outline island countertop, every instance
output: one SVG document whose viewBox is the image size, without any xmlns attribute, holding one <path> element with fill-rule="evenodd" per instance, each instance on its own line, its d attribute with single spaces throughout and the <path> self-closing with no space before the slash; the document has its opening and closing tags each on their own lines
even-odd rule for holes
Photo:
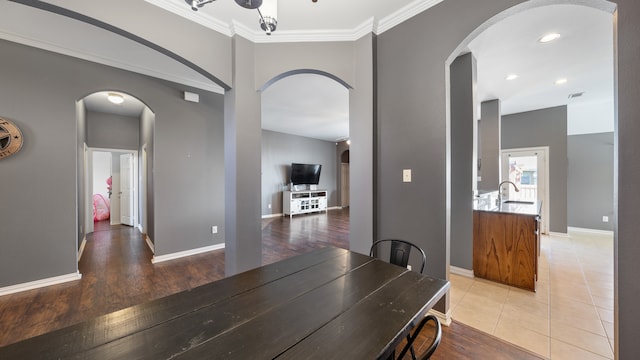
<svg viewBox="0 0 640 360">
<path fill-rule="evenodd" d="M 479 204 L 476 202 L 473 203 L 473 210 L 480 211 L 499 213 L 504 213 L 524 215 L 537 216 L 541 215 L 541 211 L 542 201 L 537 201 L 529 202 L 508 200 L 503 202 L 499 207 L 494 204 Z"/>
</svg>

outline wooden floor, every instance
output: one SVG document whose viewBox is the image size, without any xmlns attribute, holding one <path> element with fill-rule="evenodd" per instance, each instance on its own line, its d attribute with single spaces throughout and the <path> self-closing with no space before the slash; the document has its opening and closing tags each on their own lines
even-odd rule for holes
<svg viewBox="0 0 640 360">
<path fill-rule="evenodd" d="M 151 265 L 152 254 L 139 232 L 134 228 L 123 226 L 110 226 L 106 223 L 97 223 L 93 234 L 88 235 L 87 243 L 79 265 L 82 280 L 0 297 L 0 347 L 9 344 L 73 324 L 120 309 L 195 287 L 224 277 L 224 251 L 221 250 Z M 263 265 L 318 248 L 332 246 L 348 248 L 348 235 L 349 229 L 348 210 L 334 210 L 327 213 L 300 216 L 292 218 L 280 217 L 263 220 Z M 541 358 L 496 338 L 459 323 L 454 322 L 450 327 L 444 327 L 442 343 L 434 355 L 433 359 L 539 359 Z M 420 353 L 422 344 L 428 338 L 422 337 L 417 340 L 416 350 Z"/>
</svg>

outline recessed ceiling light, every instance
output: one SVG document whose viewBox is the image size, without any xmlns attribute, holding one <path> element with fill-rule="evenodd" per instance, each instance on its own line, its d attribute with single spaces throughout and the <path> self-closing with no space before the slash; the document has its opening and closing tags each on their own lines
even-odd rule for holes
<svg viewBox="0 0 640 360">
<path fill-rule="evenodd" d="M 550 33 L 541 37 L 538 41 L 541 43 L 545 43 L 550 42 L 559 38 L 560 36 L 560 34 L 556 33 Z"/>
<path fill-rule="evenodd" d="M 108 93 L 107 97 L 109 101 L 115 104 L 120 104 L 124 102 L 124 98 L 121 94 L 115 93 Z"/>
<path fill-rule="evenodd" d="M 514 80 L 518 78 L 519 76 L 516 74 L 509 74 L 506 78 L 506 80 Z"/>
<path fill-rule="evenodd" d="M 561 85 L 567 83 L 567 78 L 560 78 L 555 81 L 555 85 Z"/>
</svg>

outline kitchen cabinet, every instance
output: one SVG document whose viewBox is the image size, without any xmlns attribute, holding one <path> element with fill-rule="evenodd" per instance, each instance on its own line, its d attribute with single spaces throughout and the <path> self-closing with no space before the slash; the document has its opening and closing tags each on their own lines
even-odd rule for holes
<svg viewBox="0 0 640 360">
<path fill-rule="evenodd" d="M 473 266 L 474 276 L 529 290 L 535 291 L 536 287 L 540 246 L 539 216 L 540 212 L 540 202 L 524 203 L 507 202 L 493 208 L 474 209 L 473 220 Z"/>
</svg>

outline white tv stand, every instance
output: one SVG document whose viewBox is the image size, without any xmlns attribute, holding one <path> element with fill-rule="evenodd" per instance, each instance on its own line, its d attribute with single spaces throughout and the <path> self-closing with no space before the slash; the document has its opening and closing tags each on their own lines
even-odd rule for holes
<svg viewBox="0 0 640 360">
<path fill-rule="evenodd" d="M 293 215 L 302 214 L 306 214 L 306 213 L 327 211 L 327 190 L 313 190 L 291 191 L 283 191 L 283 213 L 290 216 L 290 219 Z"/>
</svg>

